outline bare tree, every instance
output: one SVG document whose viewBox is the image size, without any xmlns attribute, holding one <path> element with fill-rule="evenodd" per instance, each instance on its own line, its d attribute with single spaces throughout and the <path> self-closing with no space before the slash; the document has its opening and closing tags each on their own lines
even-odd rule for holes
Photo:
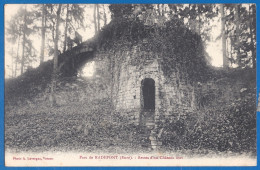
<svg viewBox="0 0 260 170">
<path fill-rule="evenodd" d="M 99 6 L 100 5 L 96 4 L 97 14 L 97 29 L 99 32 L 100 28 L 100 17 Z"/>
<path fill-rule="evenodd" d="M 55 95 L 56 89 L 56 85 L 58 73 L 58 47 L 59 33 L 60 17 L 61 10 L 62 4 L 59 4 L 58 6 L 56 18 L 56 28 L 55 32 L 54 47 L 54 56 L 53 71 L 52 80 L 51 91 L 50 102 L 51 100 L 51 105 L 54 106 L 56 105 L 56 100 Z"/>
<path fill-rule="evenodd" d="M 97 33 L 97 16 L 96 12 L 97 4 L 94 4 L 94 15 L 93 13 L 94 20 L 95 34 Z"/>
<path fill-rule="evenodd" d="M 236 31 L 236 35 L 235 33 L 236 39 L 236 44 L 235 48 L 236 46 L 237 58 L 238 64 L 241 65 L 241 61 L 240 48 L 240 41 L 239 39 L 240 35 L 240 31 L 239 27 L 240 23 L 239 16 L 239 8 L 240 10 L 239 4 L 236 4 L 235 7 L 235 17 Z"/>
<path fill-rule="evenodd" d="M 66 7 L 66 15 L 65 24 L 64 37 L 64 41 L 63 52 L 67 51 L 66 50 L 67 44 L 67 36 L 68 24 L 69 10 L 69 4 L 67 4 Z"/>
<path fill-rule="evenodd" d="M 228 67 L 228 62 L 226 54 L 226 40 L 225 25 L 226 20 L 225 17 L 224 8 L 224 4 L 220 4 L 221 20 L 221 28 L 222 40 L 222 44 L 223 60 L 223 67 L 226 68 Z"/>
<path fill-rule="evenodd" d="M 26 20 L 27 22 L 26 16 L 27 18 L 27 13 L 26 15 L 27 11 L 26 7 L 25 5 L 23 20 L 23 38 L 22 51 L 21 66 L 21 74 L 23 74 L 24 68 L 25 53 L 25 40 L 26 42 L 25 37 L 25 32 L 27 23 Z"/>
<path fill-rule="evenodd" d="M 253 25 L 255 19 L 254 15 L 255 11 L 255 6 L 254 4 L 252 5 L 249 4 L 249 21 L 250 37 L 250 46 L 252 54 L 252 60 L 253 68 L 256 68 L 256 52 L 254 43 L 254 39 L 253 35 L 255 35 L 255 28 L 253 27 L 254 23 Z"/>
<path fill-rule="evenodd" d="M 41 45 L 41 51 L 40 58 L 40 62 L 41 64 L 44 60 L 44 54 L 45 44 L 45 40 L 46 24 L 46 11 L 45 4 L 42 4 L 42 21 L 41 34 L 42 38 L 40 39 L 42 40 Z"/>
<path fill-rule="evenodd" d="M 106 12 L 104 5 L 104 3 L 102 7 L 103 7 L 103 15 L 104 25 L 108 24 L 107 23 L 107 19 Z"/>
</svg>

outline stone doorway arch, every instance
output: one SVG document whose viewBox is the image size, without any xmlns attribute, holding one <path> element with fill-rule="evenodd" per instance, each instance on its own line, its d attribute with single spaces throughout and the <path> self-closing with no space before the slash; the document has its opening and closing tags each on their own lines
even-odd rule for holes
<svg viewBox="0 0 260 170">
<path fill-rule="evenodd" d="M 154 123 L 155 109 L 155 81 L 151 78 L 146 78 L 141 81 L 141 118 L 141 124 L 144 125 L 152 124 Z"/>
<path fill-rule="evenodd" d="M 142 90 L 141 88 L 143 101 L 142 108 L 145 110 L 155 110 L 155 81 L 153 79 L 149 78 L 145 78 L 144 80 L 143 78 L 141 85 L 142 83 Z"/>
</svg>

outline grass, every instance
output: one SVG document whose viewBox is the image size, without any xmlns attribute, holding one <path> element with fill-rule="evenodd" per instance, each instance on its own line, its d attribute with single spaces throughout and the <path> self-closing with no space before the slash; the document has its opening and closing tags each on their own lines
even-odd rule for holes
<svg viewBox="0 0 260 170">
<path fill-rule="evenodd" d="M 77 150 L 81 151 L 84 150 L 106 150 L 112 147 L 120 147 L 126 149 L 136 148 L 142 149 L 141 145 L 138 146 L 138 139 L 134 139 L 134 134 L 138 130 L 130 125 L 125 125 L 117 123 L 125 120 L 120 120 L 120 116 L 114 115 L 111 111 L 110 103 L 105 99 L 102 101 L 97 101 L 91 104 L 82 102 L 71 103 L 65 106 L 53 108 L 39 105 L 34 107 L 18 109 L 14 109 L 5 114 L 5 141 L 6 149 L 10 149 L 20 151 L 39 151 L 58 150 L 62 151 Z"/>
<path fill-rule="evenodd" d="M 132 125 L 119 113 L 115 113 L 108 94 L 107 88 L 102 86 L 104 82 L 89 81 L 84 83 L 76 80 L 69 80 L 61 85 L 58 92 L 60 105 L 56 107 L 49 107 L 48 102 L 44 97 L 49 95 L 40 88 L 39 92 L 32 95 L 25 96 L 39 85 L 35 84 L 30 87 L 21 76 L 18 83 L 14 81 L 6 84 L 6 88 L 5 111 L 5 146 L 7 150 L 22 152 L 57 151 L 72 151 L 105 152 L 109 153 L 113 152 L 124 153 L 148 153 L 152 152 L 148 147 L 144 147 L 149 141 L 142 136 L 142 129 L 138 126 Z M 237 106 L 241 107 L 241 115 L 234 111 L 227 111 L 227 114 L 222 111 L 216 112 L 216 109 L 211 111 L 217 116 L 212 116 L 211 112 L 204 115 L 200 112 L 198 116 L 194 115 L 192 116 L 206 118 L 203 132 L 209 136 L 214 145 L 223 138 L 222 132 L 216 133 L 214 124 L 219 120 L 220 130 L 225 124 L 226 128 L 230 124 L 220 121 L 225 120 L 228 115 L 232 121 L 236 120 L 234 124 L 233 136 L 237 134 L 237 129 L 241 131 L 243 143 L 250 141 L 255 144 L 255 139 L 254 135 L 252 139 L 246 140 L 249 136 L 248 132 L 252 132 L 251 134 L 255 134 L 255 130 L 250 127 L 246 127 L 243 130 L 240 125 L 252 124 L 255 118 L 250 119 L 247 117 L 256 112 L 249 112 L 255 107 L 252 101 L 256 101 L 248 95 L 254 92 L 246 92 L 246 96 L 242 98 L 244 100 L 235 102 Z M 206 149 L 203 147 L 196 149 L 189 140 L 186 145 L 192 147 L 185 147 L 177 150 L 175 146 L 164 146 L 160 149 L 163 153 L 170 152 L 193 156 L 228 155 L 233 156 L 244 153 L 255 156 L 253 152 L 254 148 L 247 148 L 239 153 L 235 150 L 231 151 L 222 151 Z M 20 92 L 18 86 L 28 86 L 28 91 L 24 92 Z M 225 134 L 231 135 L 230 127 L 226 129 Z M 17 104 L 21 97 L 24 102 Z M 236 138 L 227 138 L 240 142 Z M 17 98 L 17 90 L 21 96 Z M 234 113 L 232 118 L 230 112 Z M 191 142 L 195 141 L 192 137 Z M 220 115 L 224 116 L 223 120 Z M 72 86 L 76 83 L 76 87 Z M 234 107 L 236 111 L 238 107 Z M 181 145 L 184 145 L 182 141 Z"/>
<path fill-rule="evenodd" d="M 143 147 L 145 143 L 150 141 L 144 141 L 140 133 L 140 127 L 126 124 L 124 118 L 116 114 L 111 112 L 110 103 L 106 99 L 93 101 L 92 104 L 84 102 L 77 102 L 62 106 L 53 108 L 39 105 L 35 105 L 35 107 L 14 108 L 14 109 L 5 114 L 5 145 L 7 151 L 24 152 L 59 151 L 66 152 L 70 151 L 81 152 L 112 153 L 128 154 L 131 153 L 155 153 L 146 147 Z M 244 153 L 236 153 L 228 151 L 222 152 L 214 150 L 204 149 L 182 149 L 176 150 L 174 147 L 164 146 L 160 149 L 160 153 L 175 153 L 179 155 L 186 155 L 186 158 L 191 157 L 218 157 L 229 156 L 234 157 L 243 154 L 250 157 L 254 157 L 256 155 L 250 152 Z"/>
</svg>

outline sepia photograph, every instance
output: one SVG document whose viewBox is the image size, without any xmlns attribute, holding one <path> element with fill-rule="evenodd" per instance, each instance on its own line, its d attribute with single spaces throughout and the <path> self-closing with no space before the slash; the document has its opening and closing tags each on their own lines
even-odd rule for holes
<svg viewBox="0 0 260 170">
<path fill-rule="evenodd" d="M 195 4 L 5 4 L 4 9 L 4 62 L 4 96 L 4 126 L 5 166 L 11 167 L 46 166 L 203 166 L 257 166 L 256 138 L 256 110 L 260 108 L 257 104 L 256 77 L 256 3 L 210 4 Z"/>
</svg>

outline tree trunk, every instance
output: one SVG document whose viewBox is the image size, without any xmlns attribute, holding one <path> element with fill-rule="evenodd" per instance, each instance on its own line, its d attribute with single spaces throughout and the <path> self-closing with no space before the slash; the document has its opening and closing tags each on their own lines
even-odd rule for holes
<svg viewBox="0 0 260 170">
<path fill-rule="evenodd" d="M 160 8 L 160 4 L 157 4 L 158 12 L 159 17 L 161 15 Z"/>
<path fill-rule="evenodd" d="M 12 45 L 11 55 L 12 59 L 11 57 L 12 61 L 12 65 L 11 66 L 12 72 L 12 79 L 14 76 L 14 56 L 13 47 Z"/>
<path fill-rule="evenodd" d="M 232 47 L 231 38 L 230 41 L 230 57 L 232 61 L 231 64 L 232 67 L 232 64 L 234 64 L 233 58 L 233 54 Z M 232 63 L 232 62 L 233 62 L 233 63 Z"/>
<path fill-rule="evenodd" d="M 52 81 L 51 92 L 50 101 L 52 106 L 55 106 L 56 104 L 56 99 L 55 95 L 56 89 L 56 85 L 58 74 L 58 48 L 59 32 L 60 16 L 62 4 L 59 4 L 57 12 L 56 21 L 55 37 L 54 44 L 54 49 L 53 70 Z"/>
<path fill-rule="evenodd" d="M 54 43 L 55 40 L 55 21 L 52 21 L 52 39 Z"/>
<path fill-rule="evenodd" d="M 164 16 L 165 15 L 164 4 L 162 4 L 162 16 Z"/>
<path fill-rule="evenodd" d="M 40 63 L 41 64 L 42 64 L 44 60 L 44 56 L 45 42 L 45 38 L 46 22 L 46 17 L 45 8 L 45 4 L 42 4 L 42 26 L 41 31 L 42 37 L 41 48 Z"/>
<path fill-rule="evenodd" d="M 64 40 L 64 44 L 63 51 L 64 53 L 66 51 L 67 43 L 67 35 L 68 23 L 69 9 L 69 4 L 67 4 L 66 11 L 67 9 L 65 24 L 64 36 L 65 36 Z"/>
<path fill-rule="evenodd" d="M 25 11 L 23 21 L 24 19 L 23 24 L 24 22 L 23 29 L 23 47 L 22 51 L 21 66 L 21 74 L 23 74 L 24 70 L 24 62 L 25 58 L 24 60 L 25 56 L 25 40 L 26 36 L 25 38 L 26 24 L 26 19 L 27 15 L 26 17 L 27 10 L 26 12 L 26 5 L 25 7 Z"/>
<path fill-rule="evenodd" d="M 96 11 L 96 4 L 94 4 L 94 16 L 93 14 L 94 19 L 94 23 L 95 31 L 95 35 L 97 32 L 97 24 Z"/>
<path fill-rule="evenodd" d="M 96 4 L 97 14 L 97 29 L 99 32 L 100 28 L 100 17 L 99 6 L 100 5 Z"/>
<path fill-rule="evenodd" d="M 14 77 L 16 77 L 17 73 L 16 75 L 17 71 L 17 67 L 19 56 L 20 40 L 20 35 L 18 35 L 18 42 L 17 53 L 15 63 L 15 68 Z"/>
<path fill-rule="evenodd" d="M 256 66 L 256 56 L 254 44 L 253 38 L 252 23 L 254 21 L 252 21 L 254 17 L 255 16 L 251 15 L 251 12 L 252 8 L 250 4 L 249 5 L 249 21 L 250 37 L 250 46 L 252 54 L 252 66 L 255 70 Z M 252 13 L 253 15 L 253 10 Z"/>
<path fill-rule="evenodd" d="M 191 30 L 192 29 L 191 26 L 191 14 L 190 16 L 191 11 L 190 13 L 192 6 L 190 3 L 188 9 L 189 9 L 188 14 L 188 18 L 187 16 L 188 20 L 188 26 Z"/>
<path fill-rule="evenodd" d="M 220 4 L 221 20 L 221 26 L 222 42 L 222 50 L 223 54 L 222 52 L 223 56 L 223 67 L 226 68 L 228 67 L 228 62 L 226 54 L 226 40 L 225 25 L 226 20 L 225 17 L 224 8 L 224 4 Z"/>
<path fill-rule="evenodd" d="M 241 62 L 240 47 L 240 41 L 239 39 L 240 35 L 240 31 L 239 27 L 240 23 L 239 18 L 239 4 L 236 4 L 235 7 L 235 15 L 236 31 L 236 36 L 235 34 L 236 38 L 236 45 L 237 59 L 238 65 L 241 66 L 242 60 Z"/>
<path fill-rule="evenodd" d="M 105 8 L 103 3 L 103 13 L 104 25 L 107 25 L 107 20 Z"/>
<path fill-rule="evenodd" d="M 201 6 L 202 5 L 198 4 L 198 15 L 199 19 L 198 24 L 198 33 L 200 36 L 201 30 Z"/>
</svg>

